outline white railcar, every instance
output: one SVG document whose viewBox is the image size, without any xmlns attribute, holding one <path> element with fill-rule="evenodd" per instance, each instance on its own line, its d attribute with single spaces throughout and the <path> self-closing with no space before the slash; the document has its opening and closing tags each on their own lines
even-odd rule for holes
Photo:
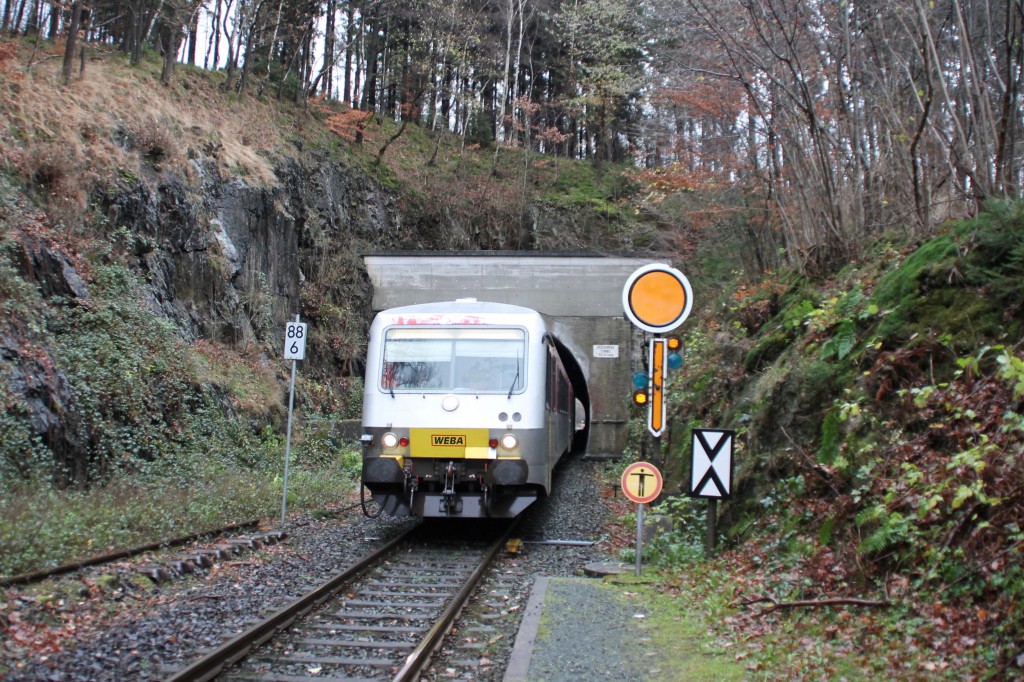
<svg viewBox="0 0 1024 682">
<path fill-rule="evenodd" d="M 572 387 L 543 315 L 524 307 L 469 299 L 396 308 L 379 313 L 371 325 L 366 367 L 362 424 L 363 456 L 362 481 L 376 502 L 389 514 L 406 513 L 423 517 L 514 517 L 551 489 L 553 468 L 572 445 L 576 404 Z"/>
</svg>

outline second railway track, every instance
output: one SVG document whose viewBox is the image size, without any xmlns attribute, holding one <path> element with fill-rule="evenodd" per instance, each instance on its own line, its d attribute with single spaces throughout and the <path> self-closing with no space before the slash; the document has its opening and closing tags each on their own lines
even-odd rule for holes
<svg viewBox="0 0 1024 682">
<path fill-rule="evenodd" d="M 416 680 L 485 572 L 511 534 L 514 524 L 505 523 L 489 527 L 484 539 L 468 540 L 425 523 L 413 528 L 347 570 L 170 676 L 168 682 L 211 679 L 292 682 L 303 680 Z"/>
</svg>

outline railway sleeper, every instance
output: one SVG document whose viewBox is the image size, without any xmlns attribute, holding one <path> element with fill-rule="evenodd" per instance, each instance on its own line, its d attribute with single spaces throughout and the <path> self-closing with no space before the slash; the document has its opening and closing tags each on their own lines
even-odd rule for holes
<svg viewBox="0 0 1024 682">
<path fill-rule="evenodd" d="M 244 552 L 259 549 L 265 546 L 276 544 L 287 538 L 285 531 L 271 531 L 269 532 L 229 539 L 210 548 L 201 548 L 184 555 L 164 561 L 160 564 L 143 566 L 135 569 L 135 572 L 149 578 L 158 585 L 174 578 L 193 573 L 197 570 L 211 567 L 214 561 L 224 561 Z"/>
</svg>

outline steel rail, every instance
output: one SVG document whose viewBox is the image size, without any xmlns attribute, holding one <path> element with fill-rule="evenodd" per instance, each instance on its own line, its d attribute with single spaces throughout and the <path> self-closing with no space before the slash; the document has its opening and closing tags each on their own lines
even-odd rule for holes
<svg viewBox="0 0 1024 682">
<path fill-rule="evenodd" d="M 245 657 L 253 648 L 266 641 L 304 614 L 339 591 L 341 587 L 370 569 L 396 546 L 404 542 L 418 528 L 415 524 L 355 564 L 307 594 L 219 646 L 183 669 L 167 678 L 164 682 L 202 682 L 214 678 L 227 666 Z"/>
<path fill-rule="evenodd" d="M 502 548 L 519 525 L 518 517 L 500 538 L 489 548 L 481 561 L 470 577 L 454 597 L 419 645 L 409 654 L 404 665 L 393 678 L 393 682 L 411 682 L 416 679 L 428 663 L 433 653 L 440 645 L 475 588 Z"/>
</svg>

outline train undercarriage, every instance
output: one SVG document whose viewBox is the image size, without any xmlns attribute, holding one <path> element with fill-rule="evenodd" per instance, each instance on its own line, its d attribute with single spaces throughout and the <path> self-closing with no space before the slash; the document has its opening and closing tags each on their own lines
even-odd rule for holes
<svg viewBox="0 0 1024 682">
<path fill-rule="evenodd" d="M 363 483 L 379 506 L 390 515 L 405 513 L 422 517 L 507 518 L 515 517 L 538 499 L 540 487 L 527 484 L 529 470 L 526 462 L 520 459 L 488 460 L 440 459 L 436 458 L 418 459 L 395 457 L 380 457 L 364 459 Z"/>
</svg>

